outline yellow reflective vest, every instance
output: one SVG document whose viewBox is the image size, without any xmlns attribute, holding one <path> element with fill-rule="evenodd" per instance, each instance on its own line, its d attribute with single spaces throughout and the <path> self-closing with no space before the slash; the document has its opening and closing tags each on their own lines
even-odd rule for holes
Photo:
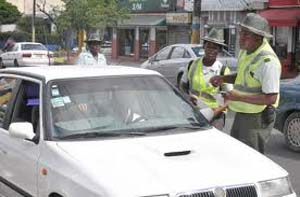
<svg viewBox="0 0 300 197">
<path fill-rule="evenodd" d="M 278 58 L 266 39 L 264 39 L 263 44 L 254 52 L 248 55 L 245 50 L 241 50 L 239 55 L 238 64 L 237 77 L 234 84 L 234 91 L 240 94 L 247 95 L 257 95 L 262 94 L 262 85 L 258 79 L 254 78 L 254 72 L 259 66 L 263 66 L 267 62 L 271 61 L 274 65 L 274 69 L 279 69 L 279 72 L 281 72 L 281 66 L 280 62 Z M 265 109 L 266 105 L 262 105 L 252 104 L 246 102 L 236 101 L 231 101 L 229 104 L 229 109 L 236 112 L 247 113 L 257 113 L 261 112 Z M 279 95 L 278 95 L 276 103 L 275 102 L 274 107 L 278 107 Z"/>
<path fill-rule="evenodd" d="M 206 82 L 204 77 L 203 70 L 203 66 L 202 59 L 204 58 L 199 58 L 192 64 L 190 69 L 189 70 L 188 74 L 189 88 L 191 93 L 198 96 L 198 98 L 208 106 L 208 107 L 213 108 L 217 108 L 219 105 L 214 95 L 218 93 L 219 89 L 218 87 L 213 87 L 210 83 Z M 229 74 L 230 72 L 227 66 L 224 72 L 224 73 Z"/>
</svg>

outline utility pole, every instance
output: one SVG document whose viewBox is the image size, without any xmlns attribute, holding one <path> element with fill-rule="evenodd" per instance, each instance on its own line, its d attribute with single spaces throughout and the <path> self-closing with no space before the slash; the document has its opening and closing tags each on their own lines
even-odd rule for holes
<svg viewBox="0 0 300 197">
<path fill-rule="evenodd" d="M 36 0 L 33 0 L 33 6 L 32 21 L 32 42 L 35 42 L 35 24 L 36 10 Z"/>
<path fill-rule="evenodd" d="M 201 13 L 201 0 L 194 0 L 193 10 L 192 25 L 192 32 L 191 43 L 194 44 L 199 44 L 200 42 L 200 23 L 201 17 L 200 19 Z"/>
</svg>

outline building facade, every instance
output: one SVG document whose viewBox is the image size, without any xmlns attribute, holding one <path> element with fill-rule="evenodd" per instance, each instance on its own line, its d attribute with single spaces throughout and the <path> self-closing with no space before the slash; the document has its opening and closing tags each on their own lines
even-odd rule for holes
<svg viewBox="0 0 300 197">
<path fill-rule="evenodd" d="M 117 26 L 113 28 L 112 53 L 112 58 L 116 59 L 120 56 L 130 57 L 136 60 L 147 58 L 152 55 L 160 49 L 167 45 L 178 43 L 190 43 L 192 17 L 191 13 L 192 9 L 192 0 L 159 0 L 155 1 L 151 0 L 137 0 L 133 1 L 129 0 L 120 0 L 119 2 L 121 6 L 127 7 L 131 13 L 129 19 L 127 19 L 120 21 Z"/>
<path fill-rule="evenodd" d="M 31 15 L 33 12 L 33 0 L 5 0 L 8 2 L 16 6 L 21 13 L 25 15 Z M 60 0 L 36 0 L 36 4 L 41 5 L 41 6 L 45 5 L 45 10 L 48 11 L 54 6 L 60 6 L 60 7 L 64 5 L 64 3 Z M 37 10 L 36 11 L 37 15 L 42 14 L 42 13 Z"/>
<path fill-rule="evenodd" d="M 237 56 L 239 49 L 237 25 L 244 17 L 247 13 L 251 12 L 255 12 L 266 9 L 268 0 L 202 0 L 201 13 L 201 23 L 200 28 L 201 34 L 199 35 L 205 36 L 212 27 L 214 27 L 223 30 L 223 35 L 225 42 L 228 46 L 228 50 L 232 55 Z"/>
<path fill-rule="evenodd" d="M 300 69 L 300 0 L 270 0 L 268 5 L 268 9 L 260 12 L 260 15 L 267 19 L 272 27 L 273 38 L 272 41 L 273 48 L 280 59 L 282 64 L 282 77 L 285 78 L 294 76 Z"/>
</svg>

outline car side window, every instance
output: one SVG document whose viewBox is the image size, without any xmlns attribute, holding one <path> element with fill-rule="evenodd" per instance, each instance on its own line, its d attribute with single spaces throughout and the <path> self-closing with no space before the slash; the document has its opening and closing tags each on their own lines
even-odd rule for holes
<svg viewBox="0 0 300 197">
<path fill-rule="evenodd" d="M 183 58 L 191 58 L 191 57 L 190 53 L 186 50 L 185 51 Z"/>
<path fill-rule="evenodd" d="M 3 125 L 5 118 L 7 115 L 8 104 L 11 102 L 12 98 L 12 93 L 16 86 L 16 80 L 15 78 L 1 77 L 0 80 L 0 127 L 3 127 Z"/>
<path fill-rule="evenodd" d="M 12 51 L 18 51 L 18 45 L 16 44 L 12 47 Z"/>
<path fill-rule="evenodd" d="M 172 52 L 170 59 L 183 58 L 185 53 L 185 49 L 182 47 L 175 47 Z"/>
<path fill-rule="evenodd" d="M 16 45 L 15 44 L 10 46 L 5 50 L 8 52 L 9 52 L 13 51 Z"/>
<path fill-rule="evenodd" d="M 38 127 L 39 117 L 39 105 L 40 101 L 39 96 L 39 84 L 34 82 L 24 80 L 21 84 L 19 90 L 13 111 L 12 117 L 12 121 L 10 122 L 28 122 L 32 123 L 35 132 Z"/>
<path fill-rule="evenodd" d="M 171 49 L 170 47 L 166 48 L 165 48 L 160 51 L 156 56 L 155 60 L 157 61 L 161 60 L 165 60 L 168 59 L 169 54 Z"/>
</svg>

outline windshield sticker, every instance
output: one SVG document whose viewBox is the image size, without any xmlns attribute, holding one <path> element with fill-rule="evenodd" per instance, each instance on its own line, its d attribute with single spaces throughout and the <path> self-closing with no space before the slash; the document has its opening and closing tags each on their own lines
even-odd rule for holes
<svg viewBox="0 0 300 197">
<path fill-rule="evenodd" d="M 52 96 L 59 96 L 60 94 L 58 89 L 56 88 L 54 89 L 52 89 Z"/>
<path fill-rule="evenodd" d="M 53 98 L 51 99 L 51 103 L 54 108 L 61 107 L 65 106 L 64 105 L 64 101 L 62 97 L 57 97 L 59 98 Z"/>
<path fill-rule="evenodd" d="M 64 103 L 67 104 L 67 103 L 71 103 L 71 100 L 69 96 L 66 96 L 62 97 Z"/>
</svg>

